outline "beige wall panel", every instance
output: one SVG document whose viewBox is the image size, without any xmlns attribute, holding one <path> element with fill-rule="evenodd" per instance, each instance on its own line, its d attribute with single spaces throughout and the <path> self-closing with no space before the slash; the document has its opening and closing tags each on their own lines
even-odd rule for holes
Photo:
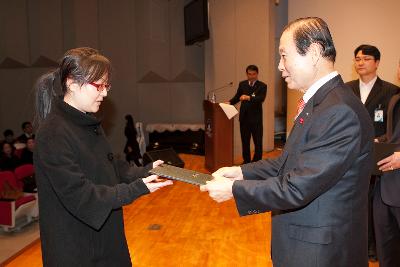
<svg viewBox="0 0 400 267">
<path fill-rule="evenodd" d="M 383 1 L 373 0 L 358 0 L 348 1 L 344 0 L 330 1 L 308 0 L 289 0 L 289 22 L 299 17 L 316 16 L 323 18 L 328 24 L 336 46 L 337 54 L 336 68 L 342 76 L 345 82 L 357 78 L 357 76 L 353 69 L 353 52 L 356 47 L 361 44 L 366 43 L 377 46 L 381 52 L 381 60 L 378 75 L 385 80 L 397 84 L 396 71 L 400 56 L 398 45 L 400 42 L 400 36 L 397 31 L 400 27 L 399 13 L 400 7 L 400 1 L 396 0 L 387 0 Z M 295 113 L 296 102 L 301 94 L 288 94 L 288 118 Z M 291 127 L 290 120 L 288 119 L 288 128 Z"/>
<path fill-rule="evenodd" d="M 29 49 L 30 45 L 29 35 L 28 20 L 27 16 L 28 12 L 27 1 L 23 0 L 15 0 L 13 1 L 0 1 L 0 37 L 1 35 L 0 44 L 0 63 L 7 57 L 14 59 L 26 65 L 30 65 L 30 53 Z"/>
<path fill-rule="evenodd" d="M 64 52 L 63 41 L 63 21 L 61 0 L 39 0 L 35 1 L 27 1 L 28 5 L 29 33 L 30 45 L 31 63 L 34 64 L 41 55 L 53 61 L 57 62 L 58 60 Z"/>
<path fill-rule="evenodd" d="M 264 104 L 264 126 L 263 149 L 267 151 L 273 149 L 274 111 L 274 73 L 273 69 L 274 61 L 273 53 L 274 43 L 273 26 L 271 20 L 271 1 L 262 0 L 252 1 L 227 1 L 210 1 L 210 39 L 206 43 L 206 81 L 205 96 L 212 90 L 233 81 L 235 85 L 218 93 L 217 97 L 219 101 L 224 101 L 229 99 L 236 91 L 239 81 L 246 79 L 245 68 L 251 64 L 257 64 L 260 70 L 259 79 L 268 84 L 268 89 L 267 98 Z M 234 157 L 241 156 L 241 145 L 238 119 L 236 116 L 234 131 Z"/>
</svg>

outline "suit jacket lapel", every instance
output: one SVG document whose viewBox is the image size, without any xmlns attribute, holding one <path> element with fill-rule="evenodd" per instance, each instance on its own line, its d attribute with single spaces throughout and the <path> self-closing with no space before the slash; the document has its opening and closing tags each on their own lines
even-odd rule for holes
<svg viewBox="0 0 400 267">
<path fill-rule="evenodd" d="M 320 104 L 325 98 L 327 94 L 335 88 L 340 87 L 344 87 L 344 83 L 340 75 L 337 75 L 322 86 L 309 101 L 309 102 L 312 101 L 312 106 L 314 107 Z"/>
<path fill-rule="evenodd" d="M 340 86 L 344 86 L 344 83 L 340 75 L 337 75 L 326 83 L 321 87 L 317 91 L 311 99 L 307 103 L 303 110 L 295 120 L 294 125 L 288 138 L 288 141 L 294 141 L 297 137 L 298 134 L 302 132 L 303 125 L 306 125 L 310 119 L 314 111 L 314 107 L 319 105 L 325 98 L 328 93 L 335 88 Z"/>
<path fill-rule="evenodd" d="M 355 81 L 354 86 L 353 88 L 352 86 L 352 89 L 356 96 L 360 99 L 361 99 L 360 90 L 360 86 L 359 88 L 360 83 L 359 79 Z"/>
<path fill-rule="evenodd" d="M 369 94 L 366 100 L 365 105 L 365 106 L 369 106 L 368 105 L 371 101 L 381 90 L 382 84 L 382 80 L 378 77 L 373 86 L 370 93 Z"/>
</svg>

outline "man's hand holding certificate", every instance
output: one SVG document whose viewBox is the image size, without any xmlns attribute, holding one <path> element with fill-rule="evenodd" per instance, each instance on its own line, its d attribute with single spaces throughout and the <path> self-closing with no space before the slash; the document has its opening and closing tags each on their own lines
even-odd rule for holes
<svg viewBox="0 0 400 267">
<path fill-rule="evenodd" d="M 200 190 L 209 192 L 209 196 L 213 199 L 218 202 L 226 201 L 233 198 L 232 188 L 235 180 L 243 180 L 243 176 L 241 168 L 237 166 L 233 167 L 224 167 L 219 169 L 211 175 L 198 172 L 177 167 L 171 165 L 163 164 L 157 164 L 153 169 L 148 172 L 151 174 L 156 175 L 170 179 L 184 182 L 200 186 Z"/>
<path fill-rule="evenodd" d="M 201 186 L 200 189 L 202 191 L 208 191 L 211 198 L 218 202 L 226 201 L 233 198 L 232 188 L 235 180 L 243 180 L 243 175 L 240 167 L 236 166 L 232 167 L 224 167 L 219 169 L 211 175 L 215 178 L 212 180 L 207 182 L 206 185 Z"/>
</svg>

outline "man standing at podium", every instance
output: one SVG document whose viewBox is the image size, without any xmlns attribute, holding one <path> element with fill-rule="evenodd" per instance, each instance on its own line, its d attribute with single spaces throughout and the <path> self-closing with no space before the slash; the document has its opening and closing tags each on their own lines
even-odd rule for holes
<svg viewBox="0 0 400 267">
<path fill-rule="evenodd" d="M 229 102 L 232 106 L 240 101 L 241 103 L 239 118 L 240 124 L 240 129 L 242 145 L 242 153 L 244 164 L 250 162 L 250 140 L 252 135 L 255 148 L 255 151 L 252 162 L 259 161 L 262 157 L 262 147 L 263 125 L 263 117 L 262 104 L 265 99 L 267 90 L 267 85 L 264 83 L 258 80 L 258 67 L 255 65 L 249 65 L 246 69 L 247 80 L 241 81 L 239 84 L 236 94 Z"/>
</svg>

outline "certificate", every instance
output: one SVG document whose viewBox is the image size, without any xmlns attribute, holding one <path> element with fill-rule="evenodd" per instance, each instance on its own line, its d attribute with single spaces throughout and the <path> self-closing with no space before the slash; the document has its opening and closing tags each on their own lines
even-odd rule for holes
<svg viewBox="0 0 400 267">
<path fill-rule="evenodd" d="M 219 105 L 222 109 L 228 118 L 229 119 L 230 119 L 238 114 L 238 112 L 236 108 L 232 105 L 227 104 L 223 103 L 219 103 Z"/>
<path fill-rule="evenodd" d="M 207 181 L 213 180 L 213 176 L 209 174 L 206 174 L 198 172 L 191 170 L 181 168 L 166 164 L 162 164 L 154 168 L 149 171 L 150 174 L 154 174 L 168 179 L 176 180 L 196 185 L 205 185 Z"/>
</svg>

